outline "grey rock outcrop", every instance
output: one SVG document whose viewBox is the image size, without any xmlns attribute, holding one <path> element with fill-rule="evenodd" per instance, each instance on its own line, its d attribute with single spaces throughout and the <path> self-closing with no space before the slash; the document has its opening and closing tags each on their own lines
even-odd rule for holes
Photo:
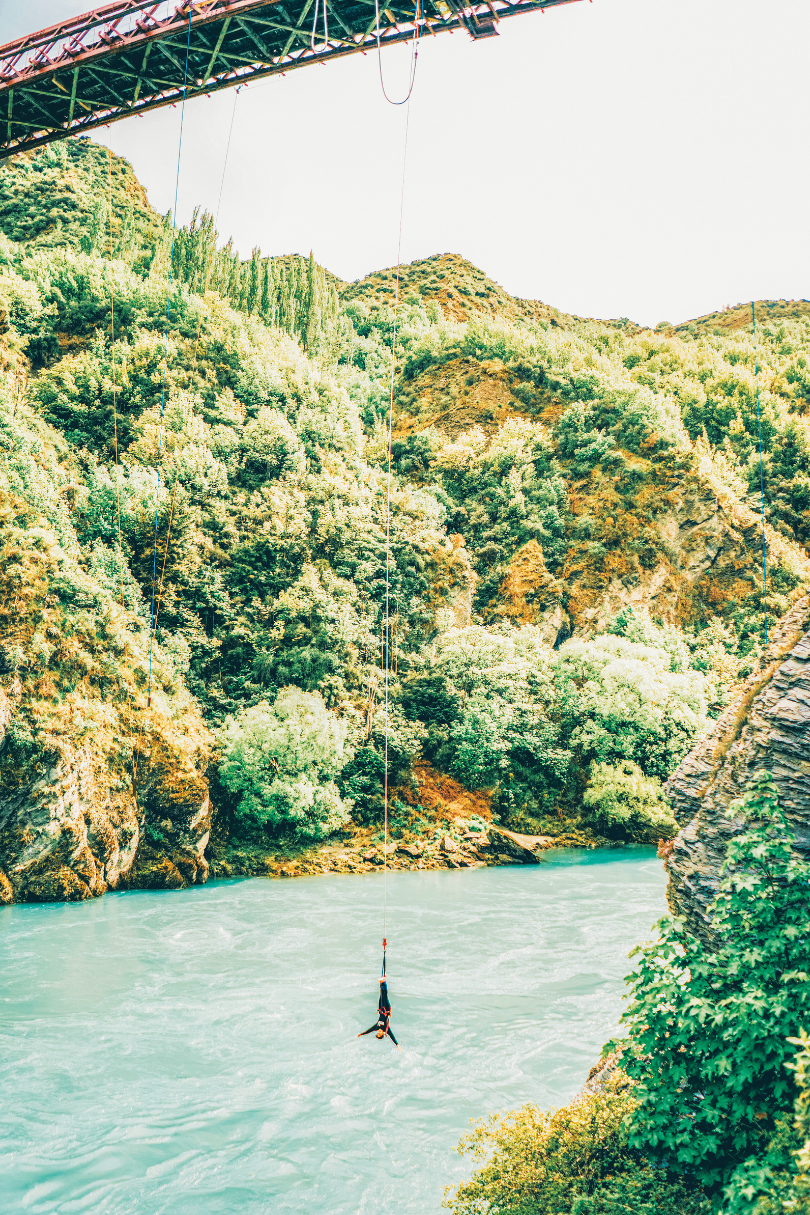
<svg viewBox="0 0 810 1215">
<path fill-rule="evenodd" d="M 103 894 L 109 888 L 116 888 L 132 866 L 139 840 L 139 828 L 136 813 L 126 803 L 116 807 L 100 798 L 89 753 L 81 753 L 72 763 L 62 756 L 36 781 L 0 802 L 0 870 L 5 878 L 0 895 L 2 901 L 81 899 Z"/>
<path fill-rule="evenodd" d="M 574 629 L 575 635 L 587 635 L 603 630 L 612 616 L 627 606 L 648 611 L 665 619 L 682 619 L 682 603 L 695 596 L 700 600 L 708 591 L 710 584 L 724 588 L 723 596 L 752 592 L 761 573 L 751 555 L 761 551 L 761 534 L 757 514 L 743 503 L 729 499 L 721 502 L 712 486 L 700 477 L 689 477 L 662 497 L 658 504 L 654 527 L 668 555 L 650 569 L 637 569 L 612 579 L 591 604 L 578 613 Z M 771 545 L 771 530 L 766 530 L 766 549 L 769 565 L 774 561 Z"/>
<path fill-rule="evenodd" d="M 796 847 L 804 854 L 810 853 L 810 597 L 804 596 L 781 621 L 756 671 L 749 677 L 738 699 L 726 709 L 713 728 L 680 764 L 665 786 L 680 828 L 667 861 L 669 876 L 668 900 L 673 913 L 685 916 L 693 931 L 705 934 L 710 931 L 708 909 L 718 890 L 720 869 L 730 838 L 741 830 L 741 822 L 725 816 L 731 802 L 742 795 L 757 772 L 770 771 L 779 790 L 780 802 L 796 833 Z"/>
<path fill-rule="evenodd" d="M 97 780 L 90 752 L 80 753 L 72 762 L 63 755 L 35 782 L 0 801 L 0 902 L 80 900 L 101 895 L 109 889 L 133 887 L 174 888 L 206 881 L 209 866 L 203 854 L 210 832 L 210 804 L 207 794 L 179 827 L 171 827 L 159 851 L 143 838 L 135 802 L 131 794 L 112 798 L 104 781 Z"/>
<path fill-rule="evenodd" d="M 488 848 L 497 855 L 526 864 L 534 864 L 539 863 L 539 853 L 554 843 L 553 837 L 528 835 L 514 832 L 489 823 L 487 827 L 488 841 Z"/>
</svg>

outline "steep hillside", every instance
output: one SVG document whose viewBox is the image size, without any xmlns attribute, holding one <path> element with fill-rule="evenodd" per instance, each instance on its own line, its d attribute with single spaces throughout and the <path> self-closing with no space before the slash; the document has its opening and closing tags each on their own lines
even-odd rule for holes
<svg viewBox="0 0 810 1215">
<path fill-rule="evenodd" d="M 111 239 L 115 256 L 154 247 L 162 227 L 162 220 L 151 208 L 144 190 L 127 162 L 84 137 L 56 143 L 39 152 L 20 154 L 5 162 L 0 177 L 0 230 L 13 241 L 24 241 L 40 249 L 67 246 L 108 252 Z"/>
<path fill-rule="evenodd" d="M 436 326 L 409 350 L 396 398 L 394 456 L 398 470 L 423 484 L 439 483 L 452 504 L 447 524 L 464 537 L 478 580 L 475 603 L 483 618 L 504 614 L 537 623 L 540 613 L 555 612 L 563 635 L 604 630 L 611 616 L 626 606 L 647 607 L 663 619 L 692 629 L 705 627 L 713 616 L 733 626 L 740 640 L 761 630 L 761 520 L 758 500 L 759 469 L 751 329 L 730 342 L 714 337 L 689 342 L 650 334 L 634 337 L 583 322 L 568 331 Z M 810 535 L 806 359 L 808 324 L 795 321 L 790 330 L 763 331 L 761 404 L 771 450 L 766 456 L 766 540 L 774 619 L 786 609 L 794 592 L 810 575 L 804 544 Z M 536 584 L 539 611 L 527 616 L 526 599 L 509 588 L 526 579 Z"/>
<path fill-rule="evenodd" d="M 392 271 L 344 287 L 311 258 L 242 258 L 200 213 L 176 235 L 176 283 L 167 282 L 167 232 L 121 161 L 105 240 L 79 231 L 108 154 L 86 141 L 0 169 L 0 197 L 15 199 L 0 242 L 0 472 L 9 610 L 2 623 L 5 741 L 0 752 L 0 861 L 6 898 L 82 897 L 119 883 L 182 884 L 215 873 L 292 871 L 338 863 L 327 840 L 355 840 L 352 865 L 377 863 L 387 734 L 393 835 L 409 847 L 400 864 L 445 854 L 435 841 L 488 823 L 541 836 L 656 840 L 676 832 L 661 786 L 758 664 L 762 650 L 761 531 L 753 343 L 750 328 L 677 333 L 582 320 L 509 296 L 463 259 L 448 255 L 403 268 L 398 326 L 387 563 L 387 415 L 391 375 Z M 759 327 L 770 619 L 787 612 L 809 583 L 810 493 L 808 428 L 810 320 L 800 313 Z M 75 201 L 75 219 L 43 226 L 48 190 Z M 390 705 L 386 720 L 383 675 L 386 622 L 390 632 Z M 149 629 L 153 568 L 159 609 L 151 659 Z M 19 188 L 26 174 L 48 187 L 36 194 Z M 137 194 L 142 219 L 126 219 Z"/>
</svg>

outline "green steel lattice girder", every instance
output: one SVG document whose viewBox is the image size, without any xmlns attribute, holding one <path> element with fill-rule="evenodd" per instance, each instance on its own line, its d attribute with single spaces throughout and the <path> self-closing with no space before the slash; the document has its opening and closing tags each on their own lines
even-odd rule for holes
<svg viewBox="0 0 810 1215">
<path fill-rule="evenodd" d="M 312 35 L 315 0 L 195 0 L 192 11 L 187 1 L 163 17 L 167 5 L 151 0 L 119 0 L 0 47 L 0 159 L 140 113 L 177 102 L 182 97 L 186 46 L 189 41 L 188 98 L 199 96 L 252 80 L 376 47 L 375 0 L 330 0 L 327 7 L 328 40 L 324 41 L 322 0 L 314 49 Z M 462 28 L 476 39 L 497 34 L 497 22 L 506 17 L 576 2 L 572 0 L 487 0 L 463 6 L 460 0 L 420 0 L 420 32 L 423 37 Z M 380 41 L 383 46 L 412 39 L 415 27 L 414 3 L 380 0 Z"/>
</svg>

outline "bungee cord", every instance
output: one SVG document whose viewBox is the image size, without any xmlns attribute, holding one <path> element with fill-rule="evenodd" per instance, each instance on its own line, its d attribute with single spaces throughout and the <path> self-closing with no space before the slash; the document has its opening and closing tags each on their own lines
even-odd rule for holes
<svg viewBox="0 0 810 1215">
<path fill-rule="evenodd" d="M 110 297 L 111 353 L 111 373 L 114 427 L 114 444 L 116 479 L 116 499 L 119 567 L 121 582 L 121 608 L 123 613 L 125 607 L 124 594 L 124 572 L 122 542 L 120 494 L 120 472 L 118 443 L 115 362 L 114 274 L 113 267 L 113 243 L 112 220 L 113 213 L 112 194 L 112 160 L 111 145 L 108 141 L 108 210 Z"/>
<path fill-rule="evenodd" d="M 176 492 L 180 468 L 182 445 L 178 451 L 172 490 L 168 525 L 154 617 L 156 625 L 161 603 L 176 500 Z M 237 88 L 235 92 L 230 125 L 228 135 L 218 198 L 214 221 L 214 232 L 216 233 L 234 124 L 237 97 L 242 88 Z M 196 365 L 203 318 L 202 308 L 199 315 L 194 347 L 190 380 L 192 390 Z M 207 293 L 211 268 L 212 252 L 209 247 L 206 263 L 206 269 L 203 287 L 203 299 Z"/>
<path fill-rule="evenodd" d="M 384 665 L 384 716 L 385 724 L 384 747 L 384 844 L 383 953 L 385 958 L 387 913 L 387 877 L 389 786 L 389 715 L 390 693 L 390 643 L 391 637 L 390 612 L 391 526 L 391 481 L 393 413 L 396 361 L 396 348 L 400 284 L 402 237 L 410 109 L 408 105 L 406 115 L 400 197 L 397 261 L 391 355 L 391 369 L 388 416 L 386 496 L 385 571 Z"/>
<path fill-rule="evenodd" d="M 315 0 L 314 15 L 311 40 L 311 48 L 314 54 L 326 52 L 329 48 L 328 18 L 327 9 L 327 0 L 323 0 L 323 17 L 324 41 L 321 47 L 316 47 L 316 29 L 319 12 L 319 7 L 321 0 Z"/>
<path fill-rule="evenodd" d="M 191 24 L 194 10 L 194 0 L 190 0 L 180 122 L 176 175 L 175 198 L 172 216 L 172 228 L 165 330 L 165 345 L 161 395 L 157 473 L 155 493 L 155 517 L 151 598 L 148 681 L 147 698 L 147 707 L 151 707 L 151 692 L 154 636 L 155 628 L 155 604 L 157 557 L 157 538 L 159 510 L 160 479 L 169 339 L 170 311 L 173 274 L 173 264 L 182 145 L 183 128 L 189 63 Z"/>
<path fill-rule="evenodd" d="M 380 17 L 380 11 L 379 0 L 375 0 L 376 30 L 376 39 L 378 54 L 378 66 L 381 89 L 384 97 L 389 104 L 399 106 L 407 103 L 410 99 L 414 87 L 418 56 L 419 43 L 423 21 L 421 14 L 421 0 L 416 0 L 414 20 L 414 32 L 412 42 L 412 54 L 409 85 L 407 94 L 402 100 L 398 101 L 389 97 L 386 90 L 383 76 L 381 54 Z"/>
<path fill-rule="evenodd" d="M 758 429 L 760 482 L 762 531 L 763 598 L 765 646 L 768 642 L 767 597 L 767 572 L 766 549 L 763 456 L 760 401 L 758 354 L 758 345 L 756 324 L 755 301 L 751 303 L 755 361 L 755 377 Z"/>
</svg>

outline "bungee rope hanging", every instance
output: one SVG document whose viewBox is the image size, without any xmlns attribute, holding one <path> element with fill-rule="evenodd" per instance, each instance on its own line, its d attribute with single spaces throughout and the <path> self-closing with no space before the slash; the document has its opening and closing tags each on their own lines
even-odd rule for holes
<svg viewBox="0 0 810 1215">
<path fill-rule="evenodd" d="M 398 106 L 405 104 L 409 101 L 414 87 L 418 56 L 419 43 L 423 21 L 421 14 L 421 0 L 416 0 L 414 20 L 414 31 L 412 41 L 412 54 L 408 92 L 404 98 L 398 101 L 389 97 L 386 90 L 383 76 L 381 54 L 380 13 L 379 0 L 375 0 L 376 32 L 376 40 L 378 55 L 378 66 L 381 89 L 386 101 L 393 105 Z"/>
<path fill-rule="evenodd" d="M 116 477 L 116 502 L 119 568 L 121 584 L 121 608 L 123 613 L 125 607 L 124 592 L 124 573 L 122 539 L 120 496 L 120 472 L 118 443 L 115 358 L 115 300 L 113 258 L 114 251 L 112 222 L 113 214 L 112 187 L 112 167 L 111 134 L 108 138 L 108 206 L 110 313 L 111 341 L 111 376 L 114 426 L 114 446 Z"/>
<path fill-rule="evenodd" d="M 768 642 L 767 597 L 767 571 L 765 521 L 764 478 L 760 396 L 758 354 L 755 304 L 753 300 L 751 306 L 755 361 L 755 377 L 758 431 L 761 508 L 762 532 L 763 599 L 765 646 Z"/>
<path fill-rule="evenodd" d="M 157 471 L 155 493 L 155 518 L 153 552 L 153 565 L 151 590 L 149 656 L 147 701 L 147 707 L 151 707 L 151 694 L 154 634 L 155 630 L 155 605 L 157 562 L 157 538 L 159 515 L 160 474 L 161 470 L 162 448 L 169 339 L 170 312 L 173 276 L 173 260 L 175 240 L 184 117 L 188 75 L 191 27 L 194 10 L 194 0 L 190 0 L 181 108 L 176 174 L 175 197 L 172 219 L 172 227 L 165 329 L 165 344 L 161 393 Z"/>
<path fill-rule="evenodd" d="M 161 605 L 165 575 L 176 501 L 176 494 L 183 444 L 178 450 L 170 503 L 170 511 L 154 616 L 155 628 Z M 220 211 L 230 147 L 234 124 L 237 99 L 242 87 L 235 89 L 231 119 L 228 134 L 216 210 L 213 227 L 216 232 Z M 203 317 L 202 308 L 199 315 L 195 341 L 190 379 L 190 385 L 192 389 L 196 367 Z M 203 290 L 203 300 L 207 292 L 211 268 L 212 250 L 208 250 Z"/>
<path fill-rule="evenodd" d="M 401 268 L 402 239 L 410 109 L 408 104 L 406 112 L 399 208 L 397 256 L 391 350 L 391 367 L 389 389 L 385 513 L 385 606 L 382 636 L 382 655 L 384 678 L 384 762 L 383 933 L 382 987 L 387 1001 L 386 966 L 387 932 L 387 879 L 389 788 L 389 736 L 391 647 L 391 584 L 391 496 L 393 409 L 396 367 L 396 351 Z M 416 20 L 414 35 L 414 52 L 409 92 L 403 102 L 391 102 L 392 105 L 409 103 L 414 81 L 418 46 L 419 24 Z M 379 47 L 379 0 L 375 0 L 377 11 L 378 51 Z M 421 0 L 417 0 L 416 14 L 418 19 Z M 386 1032 L 396 1042 L 389 1030 L 386 1018 Z M 390 1016 L 390 1004 L 386 1015 Z M 383 94 L 388 98 L 383 85 Z"/>
<path fill-rule="evenodd" d="M 311 41 L 311 48 L 314 54 L 326 52 L 329 48 L 328 18 L 327 7 L 328 0 L 323 0 L 323 18 L 324 40 L 322 47 L 316 47 L 316 30 L 320 4 L 321 0 L 315 0 L 314 14 Z"/>
<path fill-rule="evenodd" d="M 111 133 L 109 134 L 107 147 L 108 155 L 108 217 L 111 353 L 111 378 L 113 402 L 114 437 L 114 450 L 116 474 L 116 504 L 119 566 L 121 584 L 120 591 L 121 595 L 120 602 L 122 617 L 125 613 L 124 570 L 120 498 L 120 470 L 117 419 L 117 386 L 115 366 L 116 345 L 115 332 L 115 290 L 113 260 L 114 249 L 112 223 L 113 213 Z M 138 812 L 137 785 L 137 775 L 140 746 L 144 723 L 141 719 L 132 755 L 132 791 L 136 812 Z M 129 699 L 130 712 L 135 702 L 135 691 L 131 689 Z"/>
</svg>

